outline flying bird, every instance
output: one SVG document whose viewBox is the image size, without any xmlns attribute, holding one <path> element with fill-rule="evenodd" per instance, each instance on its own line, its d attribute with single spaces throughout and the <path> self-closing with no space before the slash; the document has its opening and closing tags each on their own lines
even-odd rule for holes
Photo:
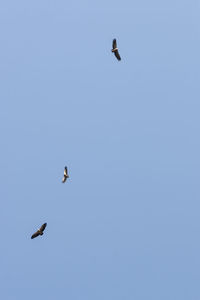
<svg viewBox="0 0 200 300">
<path fill-rule="evenodd" d="M 47 223 L 44 223 L 31 237 L 31 239 L 33 239 L 39 236 L 39 235 L 43 235 L 43 231 L 44 231 L 47 225 Z"/>
<path fill-rule="evenodd" d="M 68 177 L 69 179 L 68 170 L 66 166 L 65 166 L 63 179 L 62 180 L 63 184 L 67 179 Z"/>
<path fill-rule="evenodd" d="M 121 58 L 118 51 L 116 39 L 113 39 L 113 42 L 112 47 L 113 47 L 111 51 L 115 54 L 116 57 L 120 62 Z"/>
</svg>

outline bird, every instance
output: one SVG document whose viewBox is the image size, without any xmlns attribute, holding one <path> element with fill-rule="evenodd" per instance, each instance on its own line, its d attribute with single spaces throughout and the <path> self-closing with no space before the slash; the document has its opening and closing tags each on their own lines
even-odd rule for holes
<svg viewBox="0 0 200 300">
<path fill-rule="evenodd" d="M 44 223 L 31 237 L 31 239 L 33 239 L 39 236 L 39 235 L 43 235 L 43 231 L 44 231 L 47 225 L 47 223 Z"/>
<path fill-rule="evenodd" d="M 68 177 L 69 179 L 68 170 L 66 166 L 65 165 L 64 171 L 64 175 L 62 181 L 64 184 L 67 179 Z"/>
<path fill-rule="evenodd" d="M 116 57 L 120 62 L 121 58 L 118 51 L 116 39 L 113 39 L 112 50 L 111 50 L 115 55 Z"/>
</svg>

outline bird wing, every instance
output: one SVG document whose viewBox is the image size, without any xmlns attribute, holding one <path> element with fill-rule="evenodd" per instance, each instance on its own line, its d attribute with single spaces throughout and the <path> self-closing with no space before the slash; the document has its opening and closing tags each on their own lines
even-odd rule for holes
<svg viewBox="0 0 200 300">
<path fill-rule="evenodd" d="M 113 48 L 114 50 L 117 46 L 117 44 L 116 39 L 113 39 Z"/>
<path fill-rule="evenodd" d="M 39 231 L 35 232 L 31 237 L 31 239 L 33 239 L 37 237 L 38 235 L 39 237 Z"/>
<path fill-rule="evenodd" d="M 62 182 L 64 183 L 66 181 L 67 177 L 64 175 L 63 179 L 62 177 Z"/>
<path fill-rule="evenodd" d="M 45 223 L 40 227 L 40 231 L 43 232 L 45 229 L 47 225 L 47 223 Z"/>
<path fill-rule="evenodd" d="M 116 57 L 120 62 L 121 58 L 119 54 L 118 50 L 114 52 L 114 53 Z"/>
</svg>

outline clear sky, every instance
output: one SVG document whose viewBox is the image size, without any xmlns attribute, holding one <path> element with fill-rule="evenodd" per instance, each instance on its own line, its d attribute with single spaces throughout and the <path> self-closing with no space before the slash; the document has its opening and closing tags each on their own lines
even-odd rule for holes
<svg viewBox="0 0 200 300">
<path fill-rule="evenodd" d="M 33 0 L 1 0 L 0 5 L 0 127 L 1 144 L 0 167 L 1 196 L 0 215 L 1 233 L 0 256 L 0 295 L 3 300 L 63 299 L 78 300 L 200 300 L 200 292 L 200 98 L 200 2 L 196 0 L 103 0 L 99 1 Z M 122 61 L 118 62 L 111 52 L 112 38 L 117 38 Z M 31 234 L 44 222 L 48 222 L 44 236 L 31 240 Z M 65 164 L 69 169 L 70 180 L 63 185 L 61 181 Z"/>
</svg>

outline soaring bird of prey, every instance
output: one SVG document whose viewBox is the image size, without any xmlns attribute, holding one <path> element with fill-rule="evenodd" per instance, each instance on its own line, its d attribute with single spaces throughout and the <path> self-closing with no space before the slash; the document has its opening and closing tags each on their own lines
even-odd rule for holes
<svg viewBox="0 0 200 300">
<path fill-rule="evenodd" d="M 39 235 L 43 235 L 43 231 L 44 231 L 47 225 L 47 223 L 44 223 L 31 237 L 31 239 L 33 239 L 39 236 Z"/>
<path fill-rule="evenodd" d="M 111 51 L 115 54 L 116 57 L 120 62 L 121 58 L 118 51 L 116 39 L 113 39 L 113 42 L 112 47 L 113 47 Z"/>
<path fill-rule="evenodd" d="M 63 184 L 67 179 L 68 177 L 69 179 L 68 170 L 66 166 L 65 166 L 63 179 L 62 180 Z"/>
</svg>

